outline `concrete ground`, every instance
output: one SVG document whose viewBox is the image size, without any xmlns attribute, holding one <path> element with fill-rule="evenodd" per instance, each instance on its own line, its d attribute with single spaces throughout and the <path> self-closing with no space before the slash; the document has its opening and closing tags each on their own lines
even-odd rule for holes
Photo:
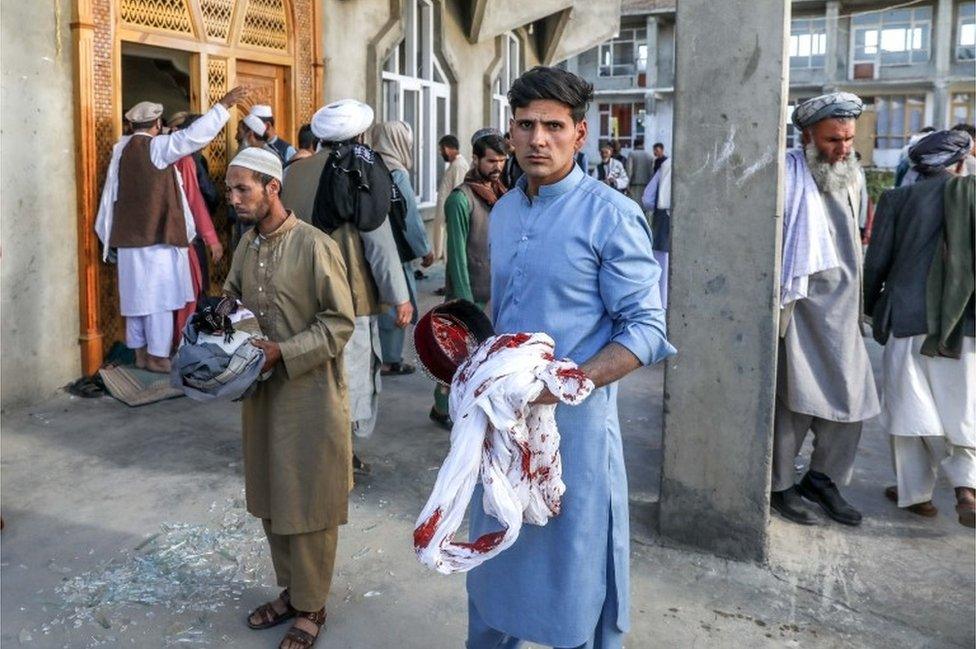
<svg viewBox="0 0 976 649">
<path fill-rule="evenodd" d="M 204 406 L 182 398 L 132 410 L 110 398 L 83 400 L 63 395 L 31 409 L 3 414 L 2 482 L 4 530 L 0 568 L 0 644 L 42 648 L 203 646 L 249 648 L 274 648 L 285 628 L 254 632 L 242 624 L 247 611 L 276 593 L 260 527 L 242 511 L 239 406 L 231 404 Z M 942 513 L 935 519 L 922 519 L 898 510 L 881 495 L 891 478 L 887 440 L 876 425 L 866 426 L 854 480 L 847 493 L 865 512 L 866 522 L 855 530 L 828 522 L 811 529 L 771 520 L 772 553 L 768 565 L 732 562 L 668 546 L 654 531 L 660 461 L 662 369 L 649 367 L 625 379 L 621 392 L 621 415 L 631 492 L 632 532 L 632 630 L 626 641 L 627 648 L 798 647 L 968 648 L 974 646 L 974 535 L 956 523 L 950 488 L 942 483 L 935 501 Z M 351 497 L 350 523 L 342 529 L 327 630 L 317 646 L 358 649 L 462 647 L 466 624 L 464 577 L 433 574 L 414 560 L 411 529 L 448 447 L 448 435 L 428 422 L 432 386 L 421 374 L 385 380 L 378 431 L 357 450 L 374 465 L 372 475 L 360 480 Z M 428 308 L 436 279 L 419 284 Z"/>
</svg>

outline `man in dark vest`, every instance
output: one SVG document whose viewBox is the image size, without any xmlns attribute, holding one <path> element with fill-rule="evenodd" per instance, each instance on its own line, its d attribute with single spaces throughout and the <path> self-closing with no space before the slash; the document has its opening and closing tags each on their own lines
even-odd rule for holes
<svg viewBox="0 0 976 649">
<path fill-rule="evenodd" d="M 507 160 L 507 147 L 504 139 L 496 133 L 489 133 L 472 142 L 473 163 L 464 180 L 448 197 L 445 206 L 447 239 L 446 300 L 463 299 L 473 302 L 484 309 L 490 299 L 491 276 L 489 259 L 488 236 L 489 215 L 494 203 L 507 191 L 501 179 Z M 435 390 L 435 402 L 429 417 L 449 430 L 453 426 L 448 412 L 448 389 L 439 385 Z"/>
<path fill-rule="evenodd" d="M 137 366 L 158 372 L 170 372 L 169 358 L 174 337 L 174 312 L 195 300 L 187 248 L 197 234 L 179 175 L 173 166 L 178 160 L 203 148 L 217 136 L 229 118 L 228 109 L 246 97 L 246 89 L 236 88 L 229 92 L 204 115 L 187 128 L 172 134 L 161 135 L 163 106 L 153 102 L 139 102 L 124 115 L 132 125 L 133 134 L 121 138 L 114 148 L 103 191 L 95 227 L 103 246 L 103 261 L 117 256 L 120 311 L 126 319 L 126 345 L 135 350 Z"/>
</svg>

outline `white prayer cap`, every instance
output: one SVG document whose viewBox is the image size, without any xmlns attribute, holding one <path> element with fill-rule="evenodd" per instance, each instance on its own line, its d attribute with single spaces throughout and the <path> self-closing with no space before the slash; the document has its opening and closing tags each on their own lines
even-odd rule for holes
<svg viewBox="0 0 976 649">
<path fill-rule="evenodd" d="M 125 118 L 130 122 L 136 124 L 152 121 L 162 116 L 164 108 L 162 104 L 146 101 L 138 103 L 125 113 Z"/>
<path fill-rule="evenodd" d="M 267 129 L 266 124 L 257 116 L 252 113 L 247 115 L 243 120 L 244 123 L 248 128 L 259 136 L 264 136 Z"/>
<path fill-rule="evenodd" d="M 252 106 L 249 112 L 250 115 L 254 115 L 258 117 L 263 119 L 272 118 L 273 114 L 272 109 L 270 105 L 260 104 L 256 104 Z"/>
<path fill-rule="evenodd" d="M 281 160 L 279 156 L 272 152 L 259 147 L 246 147 L 239 152 L 229 164 L 229 166 L 237 166 L 253 170 L 273 177 L 281 181 L 283 176 L 283 169 Z"/>
<path fill-rule="evenodd" d="M 367 104 L 351 99 L 345 99 L 333 103 L 319 109 L 311 119 L 311 130 L 316 137 L 327 142 L 343 142 L 349 140 L 366 131 L 372 123 L 374 118 L 373 109 Z"/>
</svg>

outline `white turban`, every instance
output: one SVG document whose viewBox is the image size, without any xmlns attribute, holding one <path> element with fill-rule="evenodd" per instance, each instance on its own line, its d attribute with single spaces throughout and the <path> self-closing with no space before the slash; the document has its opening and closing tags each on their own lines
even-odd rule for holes
<svg viewBox="0 0 976 649">
<path fill-rule="evenodd" d="M 258 136 L 264 136 L 267 129 L 266 124 L 257 116 L 253 114 L 248 114 L 243 120 L 245 125 Z"/>
<path fill-rule="evenodd" d="M 372 123 L 374 118 L 373 109 L 367 104 L 351 99 L 345 99 L 333 103 L 319 109 L 311 119 L 311 132 L 318 138 L 327 142 L 343 142 L 351 139 L 366 131 Z"/>
<path fill-rule="evenodd" d="M 125 113 L 125 117 L 129 122 L 137 124 L 151 121 L 160 117 L 163 113 L 164 108 L 162 104 L 146 101 L 138 103 Z"/>
<path fill-rule="evenodd" d="M 256 104 L 252 106 L 249 112 L 250 115 L 254 115 L 260 118 L 265 119 L 272 118 L 273 114 L 272 109 L 270 105 L 260 104 Z"/>
<path fill-rule="evenodd" d="M 239 152 L 229 164 L 229 166 L 237 166 L 253 170 L 273 177 L 281 181 L 283 176 L 283 169 L 280 157 L 274 153 L 265 149 L 257 147 L 246 147 Z"/>
</svg>

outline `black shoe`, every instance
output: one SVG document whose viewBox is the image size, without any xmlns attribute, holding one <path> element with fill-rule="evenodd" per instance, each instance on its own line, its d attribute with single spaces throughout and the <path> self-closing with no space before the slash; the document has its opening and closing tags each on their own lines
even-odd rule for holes
<svg viewBox="0 0 976 649">
<path fill-rule="evenodd" d="M 454 424 L 449 414 L 443 414 L 438 412 L 436 408 L 432 407 L 429 414 L 429 418 L 447 431 L 451 431 Z"/>
<path fill-rule="evenodd" d="M 355 454 L 353 456 L 353 469 L 355 474 L 364 475 L 369 475 L 371 472 L 371 467 L 368 463 L 364 462 Z"/>
<path fill-rule="evenodd" d="M 810 470 L 806 473 L 797 487 L 800 494 L 806 499 L 819 505 L 829 517 L 842 524 L 853 526 L 859 525 L 862 521 L 862 515 L 842 497 L 837 487 L 827 475 Z"/>
<path fill-rule="evenodd" d="M 427 275 L 422 271 L 418 269 L 414 270 L 414 274 L 415 280 L 422 280 L 427 279 Z"/>
<path fill-rule="evenodd" d="M 816 518 L 807 508 L 795 486 L 785 490 L 772 492 L 770 498 L 770 506 L 784 518 L 795 523 L 803 525 L 813 525 L 817 524 Z"/>
</svg>

